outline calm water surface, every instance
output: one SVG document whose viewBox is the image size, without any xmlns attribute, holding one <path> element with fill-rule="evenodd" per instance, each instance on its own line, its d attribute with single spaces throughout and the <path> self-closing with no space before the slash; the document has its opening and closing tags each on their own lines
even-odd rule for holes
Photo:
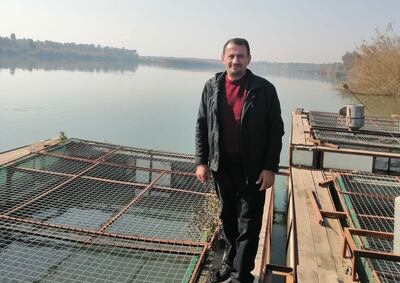
<svg viewBox="0 0 400 283">
<path fill-rule="evenodd" d="M 8 69 L 0 69 L 0 152 L 56 136 L 63 130 L 67 136 L 125 145 L 194 154 L 194 138 L 195 120 L 201 93 L 206 80 L 213 75 L 214 71 L 203 71 L 179 70 L 145 66 L 139 66 L 136 71 L 113 72 L 97 72 L 26 70 L 16 69 L 13 75 Z M 307 110 L 336 111 L 344 104 L 358 102 L 354 97 L 341 94 L 331 83 L 304 76 L 295 78 L 286 76 L 269 75 L 260 73 L 276 86 L 280 98 L 286 133 L 281 158 L 283 164 L 287 164 L 287 153 L 291 112 L 298 106 Z M 284 265 L 284 252 L 285 225 L 275 225 L 273 239 L 278 239 L 272 247 L 272 262 Z M 378 115 L 387 115 L 397 110 L 399 103 L 379 98 L 365 99 L 371 113 Z M 284 198 L 286 182 L 284 178 L 278 178 L 275 199 L 275 211 L 285 212 Z"/>
<path fill-rule="evenodd" d="M 214 71 L 202 71 L 178 70 L 144 66 L 139 66 L 136 72 L 131 71 L 119 72 L 95 72 L 27 70 L 17 69 L 13 75 L 6 69 L 0 69 L 0 152 L 56 136 L 63 130 L 68 136 L 133 146 L 187 153 L 194 153 L 194 134 L 195 120 L 201 92 L 206 80 L 213 75 Z M 317 80 L 263 75 L 276 85 L 281 102 L 286 131 L 288 133 L 290 113 L 297 107 L 327 111 L 336 111 L 343 105 L 355 99 L 344 96 L 334 89 L 330 83 Z M 288 135 L 286 134 L 282 162 L 286 163 L 286 153 Z"/>
</svg>

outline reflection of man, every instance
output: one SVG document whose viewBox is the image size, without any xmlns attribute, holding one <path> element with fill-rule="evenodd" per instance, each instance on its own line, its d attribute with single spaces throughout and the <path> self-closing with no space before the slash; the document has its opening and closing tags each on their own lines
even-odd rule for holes
<svg viewBox="0 0 400 283">
<path fill-rule="evenodd" d="M 250 273 L 254 267 L 254 261 L 257 250 L 260 231 L 261 227 L 265 192 L 274 182 L 275 174 L 278 170 L 279 158 L 282 145 L 283 125 L 279 101 L 274 86 L 266 80 L 253 74 L 247 67 L 251 60 L 249 44 L 245 39 L 235 38 L 227 41 L 223 48 L 222 59 L 226 72 L 218 73 L 205 84 L 199 109 L 196 128 L 196 175 L 199 181 L 206 182 L 209 178 L 209 168 L 213 175 L 221 211 L 220 217 L 223 224 L 223 230 L 227 248 L 221 268 L 211 277 L 211 282 L 222 282 L 229 278 L 234 282 L 252 282 L 254 278 Z"/>
</svg>

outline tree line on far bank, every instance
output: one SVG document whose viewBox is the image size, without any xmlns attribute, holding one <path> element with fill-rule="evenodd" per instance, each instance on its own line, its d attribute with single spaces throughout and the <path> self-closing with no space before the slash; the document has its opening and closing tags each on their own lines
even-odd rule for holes
<svg viewBox="0 0 400 283">
<path fill-rule="evenodd" d="M 63 60 L 72 60 L 89 61 L 93 60 L 110 61 L 138 61 L 138 56 L 136 50 L 132 50 L 121 48 L 103 47 L 99 45 L 90 44 L 60 43 L 47 40 L 45 41 L 34 41 L 31 39 L 17 39 L 15 34 L 13 33 L 8 37 L 0 37 L 0 57 L 8 58 L 12 57 L 17 58 L 24 58 L 50 61 Z"/>
</svg>

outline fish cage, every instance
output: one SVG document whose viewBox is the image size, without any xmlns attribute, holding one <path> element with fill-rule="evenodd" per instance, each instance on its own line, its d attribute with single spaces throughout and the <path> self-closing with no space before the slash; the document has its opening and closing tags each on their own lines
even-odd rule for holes
<svg viewBox="0 0 400 283">
<path fill-rule="evenodd" d="M 0 166 L 0 282 L 194 282 L 198 275 L 201 264 L 214 236 L 218 213 L 208 214 L 210 205 L 217 201 L 211 184 L 202 184 L 196 181 L 194 156 L 150 150 L 77 139 L 68 139 Z"/>
<path fill-rule="evenodd" d="M 394 210 L 395 198 L 400 196 L 400 178 L 397 176 L 379 175 L 370 173 L 343 172 L 335 178 L 335 187 L 339 197 L 340 202 L 347 215 L 348 223 L 349 228 L 345 228 L 344 234 L 345 238 L 345 244 L 344 249 L 349 247 L 353 256 L 353 277 L 358 273 L 362 282 L 366 281 L 385 282 L 400 282 L 400 255 L 393 254 L 394 220 Z"/>
</svg>

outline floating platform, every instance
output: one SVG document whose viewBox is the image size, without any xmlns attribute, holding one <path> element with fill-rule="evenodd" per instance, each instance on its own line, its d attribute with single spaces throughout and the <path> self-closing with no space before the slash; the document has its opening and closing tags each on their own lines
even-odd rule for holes
<svg viewBox="0 0 400 283">
<path fill-rule="evenodd" d="M 218 222 L 216 212 L 210 215 L 211 205 L 216 203 L 216 198 L 211 186 L 199 183 L 194 176 L 194 156 L 114 145 L 77 139 L 55 139 L 0 154 L 0 282 L 194 282 L 199 274 L 199 269 L 212 240 Z"/>
<path fill-rule="evenodd" d="M 306 112 L 298 108 L 292 115 L 292 121 L 289 156 L 290 177 L 288 195 L 287 251 L 287 267 L 293 269 L 295 282 L 400 282 L 400 255 L 393 254 L 394 208 L 394 198 L 400 195 L 400 121 L 396 119 L 388 119 L 376 117 L 365 117 L 365 126 L 358 130 L 346 128 L 346 118 L 338 114 L 314 111 Z"/>
</svg>

